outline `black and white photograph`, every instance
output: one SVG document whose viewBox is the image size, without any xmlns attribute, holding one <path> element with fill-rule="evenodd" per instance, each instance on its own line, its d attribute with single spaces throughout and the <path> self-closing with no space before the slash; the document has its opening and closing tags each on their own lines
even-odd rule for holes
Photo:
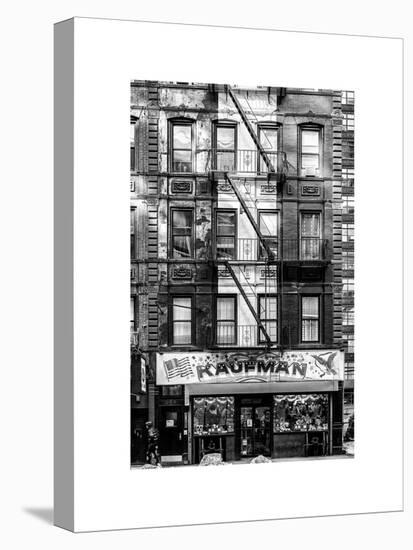
<svg viewBox="0 0 413 550">
<path fill-rule="evenodd" d="M 355 445 L 354 270 L 354 178 L 355 91 L 345 90 L 233 84 L 135 80 L 131 82 L 130 117 L 130 300 L 131 422 L 130 447 L 132 468 L 157 468 L 353 458 Z"/>
</svg>

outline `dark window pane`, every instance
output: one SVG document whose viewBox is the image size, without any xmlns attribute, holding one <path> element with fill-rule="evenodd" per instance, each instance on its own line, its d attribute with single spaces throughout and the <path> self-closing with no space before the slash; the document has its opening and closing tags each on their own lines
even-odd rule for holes
<svg viewBox="0 0 413 550">
<path fill-rule="evenodd" d="M 217 229 L 219 235 L 235 235 L 235 212 L 217 212 Z"/>
<path fill-rule="evenodd" d="M 188 236 L 173 236 L 173 252 L 174 258 L 185 258 L 192 257 L 192 247 L 191 238 Z"/>
<path fill-rule="evenodd" d="M 180 230 L 186 230 L 191 232 L 192 226 L 192 212 L 188 210 L 186 211 L 179 211 L 175 210 L 173 213 L 173 230 L 175 234 Z"/>
<path fill-rule="evenodd" d="M 301 235 L 304 237 L 320 237 L 320 215 L 317 213 L 309 213 L 307 214 L 302 214 Z"/>
<path fill-rule="evenodd" d="M 172 170 L 178 172 L 192 172 L 192 152 L 190 151 L 175 150 L 173 154 L 173 165 Z"/>
</svg>

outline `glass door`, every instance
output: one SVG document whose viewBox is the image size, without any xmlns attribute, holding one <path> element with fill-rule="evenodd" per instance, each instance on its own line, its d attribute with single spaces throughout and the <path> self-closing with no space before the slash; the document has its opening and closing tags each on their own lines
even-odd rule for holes
<svg viewBox="0 0 413 550">
<path fill-rule="evenodd" d="M 262 455 L 266 456 L 270 456 L 271 452 L 270 446 L 271 436 L 271 415 L 269 406 L 242 406 L 240 409 L 240 424 L 241 428 L 240 449 L 240 455 L 245 457 Z"/>
<path fill-rule="evenodd" d="M 240 452 L 241 456 L 253 456 L 253 447 L 254 449 L 253 440 L 254 436 L 253 417 L 254 407 L 249 406 L 247 407 L 241 407 L 240 411 L 241 419 L 241 447 Z"/>
<path fill-rule="evenodd" d="M 255 456 L 259 455 L 270 456 L 270 435 L 271 437 L 270 426 L 271 418 L 270 411 L 270 407 L 266 406 L 256 407 L 255 410 L 254 435 L 254 454 Z"/>
</svg>

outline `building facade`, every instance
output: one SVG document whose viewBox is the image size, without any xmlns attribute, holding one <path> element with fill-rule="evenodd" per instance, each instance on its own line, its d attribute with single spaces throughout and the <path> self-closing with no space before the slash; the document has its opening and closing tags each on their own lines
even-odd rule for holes
<svg viewBox="0 0 413 550">
<path fill-rule="evenodd" d="M 352 354 L 348 308 L 352 273 L 354 298 L 354 249 L 350 245 L 352 196 L 343 178 L 351 176 L 349 128 L 343 129 L 350 103 L 340 91 L 266 87 L 246 88 L 224 85 L 132 81 L 131 87 L 131 442 L 132 463 L 144 462 L 144 423 L 150 419 L 160 431 L 160 452 L 164 464 L 197 464 L 208 451 L 220 452 L 225 461 L 236 461 L 262 455 L 274 458 L 343 454 L 344 390 L 351 391 L 350 369 Z"/>
<path fill-rule="evenodd" d="M 342 114 L 343 118 L 342 131 L 342 209 L 343 273 L 343 341 L 345 353 L 344 409 L 345 438 L 349 440 L 354 439 L 354 433 L 351 433 L 351 415 L 354 422 L 354 375 L 355 371 L 354 348 L 354 324 L 355 312 L 354 291 L 355 287 L 354 274 L 355 255 L 354 246 L 354 234 L 355 226 L 354 213 L 355 209 L 354 180 L 354 105 L 355 99 L 353 91 L 342 91 Z M 347 432 L 350 423 L 350 430 Z"/>
</svg>

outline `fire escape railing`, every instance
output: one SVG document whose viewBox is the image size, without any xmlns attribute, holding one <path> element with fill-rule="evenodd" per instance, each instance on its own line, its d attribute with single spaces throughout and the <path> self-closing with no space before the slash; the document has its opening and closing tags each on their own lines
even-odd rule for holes
<svg viewBox="0 0 413 550">
<path fill-rule="evenodd" d="M 235 273 L 230 263 L 227 261 L 223 263 L 231 275 L 238 289 L 243 297 L 255 320 L 259 328 L 260 328 L 268 346 L 271 346 L 272 342 L 270 337 L 267 332 L 265 327 L 258 315 L 255 309 L 251 303 L 243 287 Z"/>
<path fill-rule="evenodd" d="M 268 169 L 268 171 L 274 173 L 275 171 L 269 156 L 265 150 L 253 127 L 251 123 L 245 113 L 239 101 L 231 87 L 228 84 L 225 88 L 231 98 L 239 113 L 252 139 Z"/>
</svg>

